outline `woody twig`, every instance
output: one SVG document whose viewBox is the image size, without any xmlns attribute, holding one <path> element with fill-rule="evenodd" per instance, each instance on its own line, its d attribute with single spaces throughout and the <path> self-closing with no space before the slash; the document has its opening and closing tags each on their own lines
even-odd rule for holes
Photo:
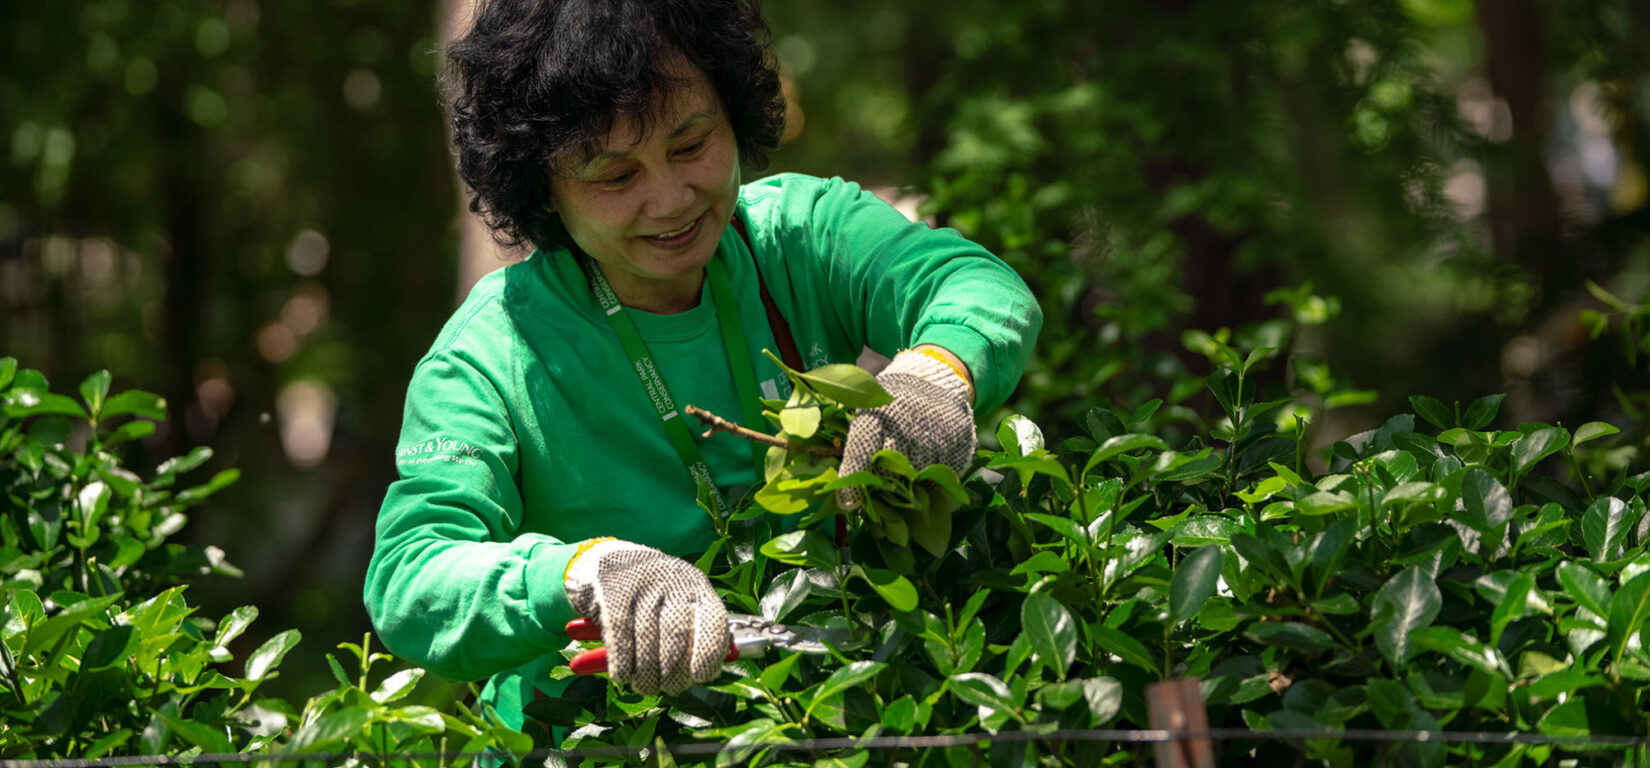
<svg viewBox="0 0 1650 768">
<path fill-rule="evenodd" d="M 744 427 L 696 406 L 689 405 L 684 408 L 686 413 L 699 419 L 707 428 L 701 435 L 707 437 L 716 432 L 726 432 L 750 441 L 778 447 L 791 451 L 820 456 L 841 457 L 841 449 L 836 447 L 813 445 L 789 441 Z"/>
</svg>

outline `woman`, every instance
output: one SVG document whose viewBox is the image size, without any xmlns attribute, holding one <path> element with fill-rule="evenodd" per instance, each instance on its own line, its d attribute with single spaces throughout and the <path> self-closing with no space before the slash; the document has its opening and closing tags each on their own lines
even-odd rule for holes
<svg viewBox="0 0 1650 768">
<path fill-rule="evenodd" d="M 714 534 L 699 497 L 721 508 L 731 490 L 759 480 L 759 455 L 733 435 L 692 436 L 679 409 L 690 403 L 761 426 L 748 409 L 762 396 L 784 397 L 788 379 L 759 352 L 793 339 L 807 366 L 853 361 L 865 345 L 895 357 L 878 379 L 896 401 L 854 418 L 841 471 L 863 469 L 872 452 L 897 447 L 920 465 L 944 462 L 964 472 L 974 453 L 973 408 L 996 408 L 1016 385 L 1042 317 L 1022 281 L 995 257 L 951 231 L 914 224 L 852 183 L 786 174 L 742 186 L 741 162 L 760 167 L 782 132 L 783 103 L 755 0 L 495 0 L 482 5 L 472 30 L 450 51 L 453 119 L 460 172 L 473 192 L 471 206 L 504 241 L 533 244 L 533 255 L 480 281 L 413 373 L 397 462 L 401 478 L 390 487 L 380 515 L 364 597 L 375 624 L 390 649 L 451 679 L 490 679 L 482 696 L 518 728 L 524 701 L 560 689 L 546 673 L 559 662 L 565 622 L 582 615 L 600 622 L 612 680 L 645 693 L 677 691 L 716 678 L 728 640 L 726 613 L 706 578 L 682 557 L 701 553 Z"/>
</svg>

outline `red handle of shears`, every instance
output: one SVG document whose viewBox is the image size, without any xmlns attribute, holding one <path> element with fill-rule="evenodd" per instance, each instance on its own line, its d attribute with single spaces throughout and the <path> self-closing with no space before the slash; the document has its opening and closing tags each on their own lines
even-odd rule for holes
<svg viewBox="0 0 1650 768">
<path fill-rule="evenodd" d="M 607 672 L 607 649 L 602 647 L 584 651 L 575 656 L 570 662 L 570 667 L 576 675 L 591 675 Z M 580 618 L 570 621 L 566 626 L 566 633 L 569 639 L 592 642 L 598 642 L 602 640 L 600 627 L 588 619 Z M 723 660 L 732 662 L 740 656 L 737 648 L 730 640 L 728 655 Z"/>
</svg>

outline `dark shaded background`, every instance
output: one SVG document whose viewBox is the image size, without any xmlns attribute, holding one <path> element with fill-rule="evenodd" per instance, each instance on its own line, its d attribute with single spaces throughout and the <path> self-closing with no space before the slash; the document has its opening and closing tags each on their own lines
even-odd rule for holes
<svg viewBox="0 0 1650 768">
<path fill-rule="evenodd" d="M 1645 316 L 1650 274 L 1650 215 L 1644 159 L 1650 132 L 1650 10 L 1627 0 L 1378 0 L 1340 3 L 1123 0 L 1112 2 L 770 2 L 767 6 L 793 102 L 789 139 L 771 168 L 853 178 L 999 251 L 1033 284 L 1049 315 L 1041 346 L 1013 407 L 1062 435 L 1086 407 L 1172 399 L 1164 418 L 1191 421 L 1205 404 L 1174 383 L 1208 370 L 1182 339 L 1187 329 L 1235 329 L 1282 315 L 1269 290 L 1309 284 L 1341 312 L 1291 341 L 1293 364 L 1274 363 L 1273 382 L 1342 404 L 1319 429 L 1343 437 L 1406 407 L 1410 393 L 1459 400 L 1506 391 L 1502 422 L 1608 420 L 1624 428 L 1599 466 L 1643 465 L 1650 380 Z M 223 546 L 248 575 L 195 586 L 209 616 L 249 602 L 264 610 L 254 633 L 301 627 L 309 649 L 285 665 L 291 692 L 319 690 L 320 652 L 367 630 L 358 593 L 411 369 L 478 270 L 505 263 L 462 218 L 434 80 L 443 28 L 464 9 L 368 0 L 89 0 L 82 3 L 0 3 L 0 353 L 45 372 L 61 392 L 95 369 L 168 398 L 173 419 L 130 459 L 141 467 L 203 443 L 218 452 L 210 469 L 239 466 L 244 479 L 192 522 L 190 537 Z M 1625 301 L 1613 309 L 1586 289 L 1590 280 Z"/>
</svg>

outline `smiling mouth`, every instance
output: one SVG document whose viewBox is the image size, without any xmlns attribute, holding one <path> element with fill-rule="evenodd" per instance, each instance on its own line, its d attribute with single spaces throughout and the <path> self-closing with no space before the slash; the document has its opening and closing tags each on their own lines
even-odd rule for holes
<svg viewBox="0 0 1650 768">
<path fill-rule="evenodd" d="M 696 217 L 685 226 L 677 230 L 660 234 L 647 236 L 648 239 L 662 241 L 666 241 L 678 238 L 693 231 L 698 225 L 703 217 L 703 213 L 700 216 Z"/>
</svg>

